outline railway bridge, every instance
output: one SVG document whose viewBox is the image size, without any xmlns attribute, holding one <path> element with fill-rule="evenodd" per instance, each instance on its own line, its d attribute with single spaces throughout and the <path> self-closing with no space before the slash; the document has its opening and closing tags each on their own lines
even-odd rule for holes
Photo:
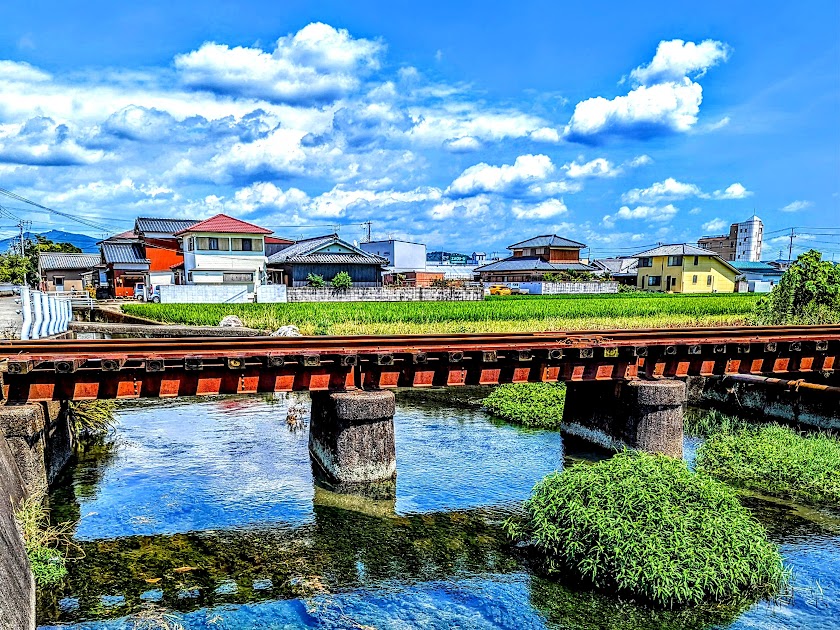
<svg viewBox="0 0 840 630">
<path fill-rule="evenodd" d="M 733 375 L 747 378 L 784 377 L 835 373 L 840 355 L 840 326 L 796 326 L 613 330 L 508 334 L 457 334 L 392 336 L 230 337 L 89 340 L 58 339 L 0 343 L 0 372 L 5 412 L 20 411 L 16 407 L 46 402 L 310 391 L 313 399 L 309 448 L 318 467 L 336 488 L 353 492 L 357 485 L 393 481 L 396 473 L 393 420 L 394 400 L 392 389 L 399 387 L 450 387 L 532 382 L 567 382 L 568 388 L 563 430 L 608 446 L 626 446 L 681 456 L 686 377 Z"/>
</svg>

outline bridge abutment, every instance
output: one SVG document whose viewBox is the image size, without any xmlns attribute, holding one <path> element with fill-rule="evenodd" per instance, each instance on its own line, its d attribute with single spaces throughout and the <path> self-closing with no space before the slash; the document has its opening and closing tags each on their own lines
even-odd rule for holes
<svg viewBox="0 0 840 630">
<path fill-rule="evenodd" d="M 681 457 L 684 432 L 683 421 L 683 409 L 686 398 L 686 387 L 684 382 L 677 380 L 639 381 L 624 382 L 567 382 L 567 392 L 562 425 L 563 431 L 608 448 L 618 448 L 627 447 L 653 453 L 659 453 L 674 457 Z"/>
<path fill-rule="evenodd" d="M 312 392 L 312 408 L 309 432 L 309 449 L 316 470 L 331 489 L 339 493 L 358 494 L 380 498 L 394 497 L 396 493 L 396 458 L 394 428 L 395 398 L 393 392 L 388 390 L 368 391 L 355 390 L 344 392 Z"/>
</svg>

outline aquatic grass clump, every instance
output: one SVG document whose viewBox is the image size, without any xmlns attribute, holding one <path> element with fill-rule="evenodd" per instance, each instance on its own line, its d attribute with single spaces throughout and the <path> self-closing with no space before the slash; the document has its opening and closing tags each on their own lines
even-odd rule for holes
<svg viewBox="0 0 840 630">
<path fill-rule="evenodd" d="M 484 401 L 485 408 L 492 414 L 514 423 L 521 424 L 528 427 L 545 428 L 551 429 L 559 427 L 562 421 L 566 392 L 565 383 L 518 383 L 501 385 L 494 390 Z"/>
<path fill-rule="evenodd" d="M 72 523 L 49 525 L 49 510 L 42 502 L 43 493 L 33 493 L 33 496 L 23 500 L 14 514 L 24 542 L 32 571 L 37 585 L 42 588 L 58 584 L 66 577 L 68 572 L 66 566 L 68 551 L 73 544 L 71 540 Z"/>
<path fill-rule="evenodd" d="M 831 435 L 822 434 L 804 435 L 790 428 L 777 425 L 760 426 L 730 433 L 716 433 L 699 448 L 696 463 L 696 469 L 737 486 L 814 505 L 840 506 L 840 439 Z"/>
<path fill-rule="evenodd" d="M 789 578 L 776 546 L 768 540 L 765 529 L 740 503 L 734 490 L 706 475 L 691 472 L 682 460 L 630 451 L 626 451 L 593 465 L 583 464 L 549 475 L 537 484 L 525 505 L 527 516 L 523 522 L 510 521 L 505 525 L 512 536 L 528 542 L 538 553 L 546 573 L 555 576 L 569 576 L 569 572 L 592 587 L 668 608 L 711 602 L 732 602 L 744 597 L 756 598 L 775 595 Z"/>
<path fill-rule="evenodd" d="M 109 400 L 88 400 L 90 401 L 70 402 L 69 407 L 71 432 L 77 440 L 90 440 L 107 434 L 114 427 L 116 402 Z"/>
<path fill-rule="evenodd" d="M 684 435 L 700 437 L 708 437 L 717 433 L 733 433 L 752 426 L 749 421 L 714 410 L 686 410 L 684 417 Z"/>
</svg>

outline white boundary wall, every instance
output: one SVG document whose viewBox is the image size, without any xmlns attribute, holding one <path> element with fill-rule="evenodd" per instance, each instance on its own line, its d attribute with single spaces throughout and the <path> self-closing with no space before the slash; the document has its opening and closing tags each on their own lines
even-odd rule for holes
<svg viewBox="0 0 840 630">
<path fill-rule="evenodd" d="M 484 299 L 484 289 L 480 287 L 457 288 L 411 287 L 356 287 L 345 290 L 335 290 L 329 287 L 322 288 L 304 287 L 292 287 L 287 290 L 287 302 L 329 302 L 338 301 L 342 302 L 361 301 L 393 302 L 406 301 L 479 301 Z"/>
<path fill-rule="evenodd" d="M 616 293 L 618 292 L 619 283 L 612 281 L 604 282 L 585 282 L 530 282 L 508 283 L 484 283 L 488 287 L 492 284 L 516 284 L 522 289 L 528 289 L 529 294 L 541 295 L 574 294 L 593 294 Z"/>
<path fill-rule="evenodd" d="M 287 289 L 286 285 L 280 284 L 272 284 L 268 285 L 259 285 L 256 289 L 256 301 L 259 303 L 283 303 L 287 302 Z"/>
<path fill-rule="evenodd" d="M 194 284 L 192 285 L 160 285 L 159 289 L 160 293 L 161 303 L 244 303 L 252 301 L 253 294 L 249 293 L 247 285 L 223 284 Z"/>
</svg>

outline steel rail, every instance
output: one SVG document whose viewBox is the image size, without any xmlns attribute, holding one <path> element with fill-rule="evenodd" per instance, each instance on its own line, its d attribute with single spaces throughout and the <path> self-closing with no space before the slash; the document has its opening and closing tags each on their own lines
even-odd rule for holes
<svg viewBox="0 0 840 630">
<path fill-rule="evenodd" d="M 445 350 L 454 348 L 489 349 L 568 347 L 707 344 L 716 342 L 743 343 L 777 341 L 840 340 L 840 326 L 785 326 L 781 327 L 766 327 L 564 331 L 531 333 L 447 334 L 383 336 L 253 337 L 213 337 L 134 339 L 8 341 L 0 345 L 0 358 L 15 359 L 30 357 L 45 360 L 49 357 L 82 356 L 91 358 L 116 353 L 178 355 L 226 352 L 251 354 L 262 351 L 344 353 L 352 351 L 365 353 Z"/>
</svg>

